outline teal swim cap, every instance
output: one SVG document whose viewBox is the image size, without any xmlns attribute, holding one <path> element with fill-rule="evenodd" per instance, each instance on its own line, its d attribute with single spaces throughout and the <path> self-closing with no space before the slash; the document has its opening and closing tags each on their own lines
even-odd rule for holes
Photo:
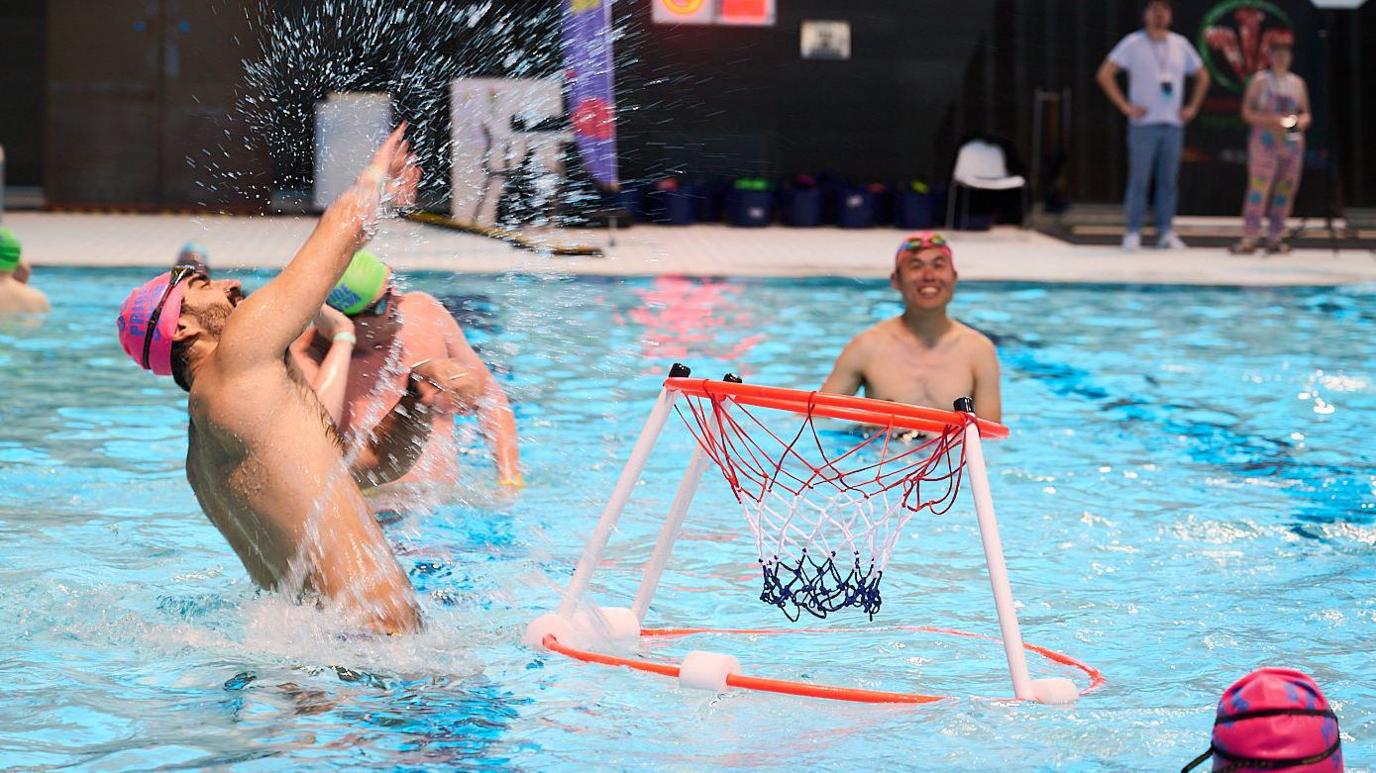
<svg viewBox="0 0 1376 773">
<path fill-rule="evenodd" d="M 21 243 L 9 228 L 0 228 L 0 272 L 11 272 L 18 266 L 22 250 Z"/>
<path fill-rule="evenodd" d="M 390 272 L 386 265 L 375 255 L 367 251 L 361 250 L 355 253 L 349 266 L 327 298 L 328 305 L 350 316 L 358 314 L 371 305 L 382 293 L 386 285 Z"/>
</svg>

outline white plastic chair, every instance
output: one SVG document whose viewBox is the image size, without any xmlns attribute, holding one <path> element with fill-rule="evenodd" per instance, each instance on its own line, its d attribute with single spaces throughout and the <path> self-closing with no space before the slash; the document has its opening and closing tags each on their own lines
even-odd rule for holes
<svg viewBox="0 0 1376 773">
<path fill-rule="evenodd" d="M 981 140 L 972 140 L 965 143 L 958 152 L 947 197 L 948 201 L 947 228 L 953 228 L 956 202 L 960 188 L 997 190 L 1026 189 L 1026 180 L 1022 175 L 1010 175 L 1003 149 L 997 145 Z M 968 223 L 969 193 L 965 197 L 961 223 Z"/>
</svg>

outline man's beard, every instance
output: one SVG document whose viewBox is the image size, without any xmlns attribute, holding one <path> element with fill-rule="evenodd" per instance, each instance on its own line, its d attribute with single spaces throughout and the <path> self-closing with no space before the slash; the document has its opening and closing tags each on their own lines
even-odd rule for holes
<svg viewBox="0 0 1376 773">
<path fill-rule="evenodd" d="M 198 319 L 202 327 L 212 336 L 216 339 L 220 337 L 233 308 L 216 306 L 199 311 Z"/>
</svg>

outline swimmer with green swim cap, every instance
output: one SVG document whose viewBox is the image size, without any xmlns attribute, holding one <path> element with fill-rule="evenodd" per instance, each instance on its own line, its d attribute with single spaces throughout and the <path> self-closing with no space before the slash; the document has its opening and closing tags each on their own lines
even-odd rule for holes
<svg viewBox="0 0 1376 773">
<path fill-rule="evenodd" d="M 401 292 L 396 286 L 390 269 L 374 253 L 361 250 L 353 254 L 352 261 L 327 298 L 328 306 L 346 314 L 356 341 L 347 373 L 346 398 L 337 424 L 346 437 L 368 436 L 389 407 L 407 391 L 407 379 L 394 365 L 446 361 L 456 364 L 450 376 L 466 386 L 471 399 L 454 407 L 460 412 L 474 412 L 490 448 L 500 485 L 518 489 L 522 484 L 515 419 L 506 395 L 482 359 L 474 352 L 457 322 L 437 299 L 423 292 Z M 435 413 L 430 438 L 417 463 L 395 484 L 382 485 L 369 492 L 370 503 L 380 510 L 407 506 L 405 498 L 418 487 L 443 489 L 459 479 L 458 451 L 453 418 Z M 342 333 L 310 328 L 292 346 L 293 358 L 309 382 L 315 384 L 328 369 Z"/>
<path fill-rule="evenodd" d="M 29 265 L 22 260 L 22 245 L 14 233 L 8 228 L 0 228 L 0 314 L 23 314 L 44 313 L 50 310 L 49 301 L 43 293 L 28 284 L 31 273 Z"/>
<path fill-rule="evenodd" d="M 349 316 L 354 316 L 362 313 L 381 300 L 388 289 L 391 275 L 390 269 L 374 254 L 365 250 L 359 250 L 353 256 L 349 266 L 327 298 L 327 304 Z"/>
</svg>

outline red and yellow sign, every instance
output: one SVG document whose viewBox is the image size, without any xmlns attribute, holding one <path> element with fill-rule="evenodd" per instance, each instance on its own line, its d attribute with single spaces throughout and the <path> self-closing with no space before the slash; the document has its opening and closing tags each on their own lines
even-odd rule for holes
<svg viewBox="0 0 1376 773">
<path fill-rule="evenodd" d="M 658 0 L 658 4 L 662 6 L 670 13 L 681 16 L 690 16 L 696 14 L 702 9 L 705 4 L 705 0 Z"/>
<path fill-rule="evenodd" d="M 775 20 L 774 5 L 774 0 L 722 0 L 717 21 L 721 24 L 757 26 L 772 26 Z"/>
<path fill-rule="evenodd" d="M 771 26 L 775 24 L 775 0 L 650 0 L 652 8 L 652 19 L 655 23 L 666 24 L 761 26 Z"/>
</svg>

